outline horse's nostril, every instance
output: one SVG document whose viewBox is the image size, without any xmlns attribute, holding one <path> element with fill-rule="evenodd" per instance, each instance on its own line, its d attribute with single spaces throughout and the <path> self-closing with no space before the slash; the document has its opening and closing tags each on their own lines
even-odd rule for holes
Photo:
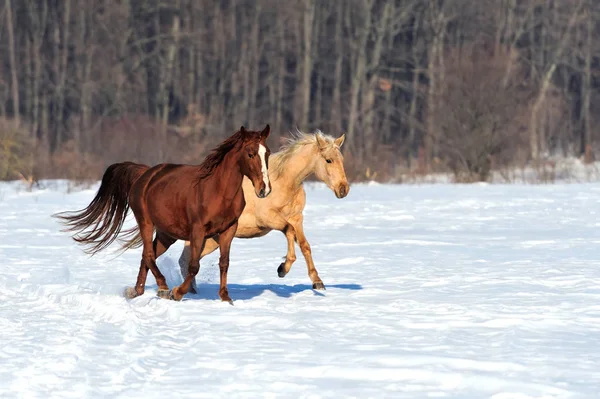
<svg viewBox="0 0 600 399">
<path fill-rule="evenodd" d="M 265 190 L 266 189 L 262 188 L 259 193 L 259 195 L 261 198 L 265 196 Z"/>
</svg>

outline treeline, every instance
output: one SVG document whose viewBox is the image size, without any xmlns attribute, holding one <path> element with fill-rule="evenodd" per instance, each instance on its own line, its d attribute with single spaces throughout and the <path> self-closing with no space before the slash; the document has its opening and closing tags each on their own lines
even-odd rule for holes
<svg viewBox="0 0 600 399">
<path fill-rule="evenodd" d="M 106 164 L 127 159 L 145 162 L 199 162 L 209 148 L 243 125 L 258 129 L 268 122 L 282 137 L 295 128 L 308 131 L 318 128 L 335 136 L 346 132 L 345 154 L 349 171 L 356 179 L 375 172 L 383 179 L 406 171 L 425 172 L 448 169 L 467 179 L 485 179 L 491 168 L 536 163 L 554 155 L 581 156 L 590 162 L 596 149 L 599 108 L 600 2 L 593 0 L 92 0 L 0 0 L 2 24 L 0 31 L 2 66 L 0 78 L 0 178 L 15 178 L 17 174 L 56 177 L 99 176 Z M 273 150 L 280 145 L 275 134 Z"/>
</svg>

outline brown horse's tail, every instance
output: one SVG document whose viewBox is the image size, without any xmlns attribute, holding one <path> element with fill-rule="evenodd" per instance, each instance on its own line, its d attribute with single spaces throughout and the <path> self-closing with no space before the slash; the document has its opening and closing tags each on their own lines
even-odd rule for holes
<svg viewBox="0 0 600 399">
<path fill-rule="evenodd" d="M 77 233 L 72 237 L 76 242 L 89 246 L 84 252 L 92 255 L 107 247 L 116 240 L 122 228 L 129 210 L 128 195 L 133 184 L 149 167 L 145 165 L 131 162 L 111 164 L 106 170 L 102 178 L 101 184 L 95 197 L 87 207 L 79 211 L 58 213 L 52 216 L 62 219 L 62 223 L 68 227 L 63 231 L 69 231 Z"/>
</svg>

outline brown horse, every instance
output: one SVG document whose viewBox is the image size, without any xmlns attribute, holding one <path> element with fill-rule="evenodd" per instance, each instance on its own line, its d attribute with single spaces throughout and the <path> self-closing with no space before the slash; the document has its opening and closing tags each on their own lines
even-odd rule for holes
<svg viewBox="0 0 600 399">
<path fill-rule="evenodd" d="M 104 174 L 98 193 L 88 207 L 72 215 L 57 214 L 71 230 L 80 234 L 73 237 L 77 242 L 93 246 L 88 252 L 93 254 L 108 246 L 118 237 L 130 206 L 137 222 L 136 226 L 124 233 L 134 237 L 125 241 L 121 248 L 126 249 L 143 245 L 142 258 L 136 285 L 127 289 L 125 293 L 127 297 L 132 298 L 143 294 L 148 270 L 152 271 L 158 286 L 158 296 L 179 301 L 186 294 L 199 269 L 199 262 L 206 240 L 218 235 L 220 244 L 220 286 L 219 295 L 222 301 L 232 302 L 227 289 L 227 275 L 229 264 L 230 245 L 237 229 L 238 220 L 245 206 L 242 184 L 244 176 L 248 177 L 254 187 L 255 195 L 260 198 L 268 196 L 271 190 L 268 174 L 268 161 L 270 152 L 266 142 L 271 128 L 267 125 L 262 131 L 248 131 L 242 126 L 240 130 L 223 142 L 199 165 L 160 164 L 151 168 L 129 162 L 114 164 L 108 167 Z M 191 253 L 189 272 L 181 285 L 169 290 L 165 279 L 156 264 L 156 259 L 161 255 L 178 239 L 190 241 Z M 83 232 L 91 227 L 93 231 Z M 154 230 L 157 236 L 152 239 Z"/>
<path fill-rule="evenodd" d="M 309 277 L 313 284 L 313 289 L 325 289 L 325 285 L 319 276 L 314 264 L 310 246 L 304 232 L 303 221 L 303 212 L 306 201 L 306 197 L 302 182 L 309 176 L 313 174 L 333 191 L 337 198 L 344 198 L 349 192 L 350 188 L 345 173 L 341 149 L 345 135 L 335 138 L 317 131 L 314 135 L 300 132 L 288 140 L 288 144 L 271 156 L 270 178 L 274 189 L 272 195 L 262 201 L 251 197 L 251 182 L 244 178 L 243 188 L 247 204 L 240 218 L 235 236 L 239 238 L 248 238 L 261 237 L 273 230 L 283 231 L 287 240 L 287 253 L 284 261 L 277 270 L 279 277 L 284 277 L 290 270 L 296 259 L 294 240 L 298 243 L 306 262 Z M 179 263 L 182 275 L 187 275 L 190 262 L 190 243 L 186 241 Z M 216 250 L 221 243 L 219 237 L 207 239 L 201 258 Z M 196 283 L 194 278 L 190 292 L 196 293 Z"/>
</svg>

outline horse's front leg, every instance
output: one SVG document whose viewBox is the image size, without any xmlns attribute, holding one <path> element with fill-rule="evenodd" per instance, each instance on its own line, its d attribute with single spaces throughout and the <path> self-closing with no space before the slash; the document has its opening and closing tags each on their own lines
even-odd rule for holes
<svg viewBox="0 0 600 399">
<path fill-rule="evenodd" d="M 295 234 L 293 226 L 289 224 L 287 224 L 283 231 L 287 241 L 287 252 L 285 262 L 281 263 L 277 269 L 278 275 L 281 278 L 285 277 L 289 272 L 293 264 L 296 260 L 295 247 Z"/>
<path fill-rule="evenodd" d="M 303 229 L 303 217 L 301 214 L 291 218 L 289 221 L 293 228 L 296 238 L 306 262 L 309 277 L 313 284 L 313 289 L 320 290 L 325 290 L 324 284 L 320 278 L 314 264 L 310 246 L 305 236 Z"/>
<path fill-rule="evenodd" d="M 183 279 L 188 275 L 191 256 L 191 245 L 189 241 L 185 241 L 183 250 L 178 261 L 180 267 L 180 271 Z M 219 246 L 218 240 L 215 238 L 210 238 L 205 240 L 204 248 L 200 256 L 200 260 L 207 255 L 215 251 Z M 195 277 L 192 281 L 189 292 L 193 294 L 197 294 L 197 285 Z"/>
<path fill-rule="evenodd" d="M 233 305 L 233 302 L 228 294 L 227 283 L 227 276 L 230 258 L 230 250 L 231 244 L 236 232 L 238 223 L 236 222 L 222 233 L 219 235 L 220 253 L 219 263 L 220 273 L 220 284 L 219 295 L 222 301 L 226 301 Z"/>
<path fill-rule="evenodd" d="M 174 288 L 171 292 L 170 298 L 178 301 L 181 300 L 184 295 L 188 293 L 192 282 L 199 271 L 200 265 L 200 257 L 205 244 L 205 232 L 203 228 L 194 226 L 190 239 L 190 258 L 188 268 L 188 272 L 186 275 L 182 284 Z"/>
</svg>

